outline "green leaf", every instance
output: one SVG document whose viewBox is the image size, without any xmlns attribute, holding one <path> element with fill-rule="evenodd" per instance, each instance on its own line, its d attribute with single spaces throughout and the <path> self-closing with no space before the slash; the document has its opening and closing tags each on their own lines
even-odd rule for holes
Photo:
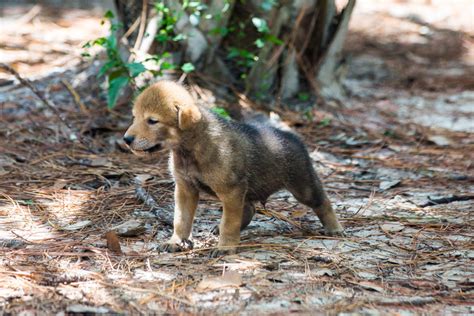
<svg viewBox="0 0 474 316">
<path fill-rule="evenodd" d="M 200 17 L 196 14 L 191 14 L 189 17 L 189 23 L 190 21 L 191 25 L 196 26 L 198 25 L 200 21 Z"/>
<path fill-rule="evenodd" d="M 269 11 L 271 10 L 273 6 L 277 4 L 277 1 L 275 0 L 263 0 L 261 4 L 261 8 L 265 11 Z"/>
<path fill-rule="evenodd" d="M 331 121 L 331 118 L 325 118 L 321 120 L 318 125 L 321 127 L 325 127 L 330 125 Z"/>
<path fill-rule="evenodd" d="M 188 6 L 192 8 L 194 7 L 195 8 L 197 7 L 201 4 L 200 1 L 191 1 L 193 2 L 189 2 Z"/>
<path fill-rule="evenodd" d="M 111 34 L 111 35 L 107 37 L 105 45 L 108 50 L 116 50 L 117 48 L 117 39 L 114 34 Z"/>
<path fill-rule="evenodd" d="M 172 40 L 176 42 L 179 41 L 183 40 L 187 37 L 185 35 L 181 33 L 182 34 L 179 34 L 173 37 Z"/>
<path fill-rule="evenodd" d="M 257 17 L 253 17 L 252 20 L 252 22 L 259 32 L 263 33 L 267 33 L 270 31 L 267 24 L 265 20 Z"/>
<path fill-rule="evenodd" d="M 106 72 L 112 68 L 116 65 L 115 61 L 109 61 L 106 63 L 101 67 L 97 76 L 100 77 L 106 74 Z"/>
<path fill-rule="evenodd" d="M 226 27 L 217 27 L 210 30 L 210 32 L 211 35 L 217 35 L 226 36 L 230 31 L 230 29 Z"/>
<path fill-rule="evenodd" d="M 170 38 L 170 37 L 167 33 L 166 31 L 162 30 L 161 29 L 160 33 L 155 36 L 156 40 L 159 42 L 164 43 L 162 42 L 167 42 Z"/>
<path fill-rule="evenodd" d="M 107 41 L 108 40 L 104 37 L 99 37 L 101 38 L 98 38 L 91 43 L 94 45 L 104 46 Z"/>
<path fill-rule="evenodd" d="M 115 78 L 122 77 L 128 77 L 128 73 L 126 68 L 125 67 L 121 67 L 118 65 L 117 64 L 117 69 L 113 71 L 108 74 L 108 80 L 109 82 L 115 79 Z"/>
<path fill-rule="evenodd" d="M 109 81 L 108 96 L 108 108 L 111 109 L 115 106 L 120 93 L 127 85 L 129 81 L 128 77 L 121 76 L 113 79 Z"/>
<path fill-rule="evenodd" d="M 263 48 L 265 45 L 265 43 L 263 39 L 259 38 L 254 42 L 257 47 L 259 48 Z"/>
<path fill-rule="evenodd" d="M 309 94 L 304 92 L 299 92 L 297 96 L 299 100 L 305 102 L 303 101 L 308 101 L 310 97 L 310 95 Z"/>
<path fill-rule="evenodd" d="M 277 45 L 282 45 L 284 42 L 275 36 L 271 34 L 266 34 L 265 36 L 265 40 Z"/>
<path fill-rule="evenodd" d="M 122 28 L 123 26 L 123 24 L 119 23 L 112 23 L 110 28 L 112 31 L 116 31 Z"/>
<path fill-rule="evenodd" d="M 231 119 L 231 118 L 229 114 L 224 108 L 218 107 L 214 107 L 210 109 L 212 112 L 223 118 L 227 119 Z"/>
<path fill-rule="evenodd" d="M 114 15 L 112 11 L 110 10 L 109 10 L 104 14 L 104 18 L 111 19 L 115 18 L 114 17 Z"/>
<path fill-rule="evenodd" d="M 227 0 L 226 3 L 225 3 L 223 8 L 222 8 L 221 12 L 224 13 L 229 10 L 230 6 L 230 4 Z"/>
<path fill-rule="evenodd" d="M 186 63 L 182 65 L 181 70 L 185 73 L 189 73 L 195 70 L 195 68 L 193 64 L 191 63 Z"/>
<path fill-rule="evenodd" d="M 126 66 L 129 72 L 131 77 L 134 78 L 138 76 L 140 74 L 147 70 L 145 66 L 141 63 L 133 62 L 135 63 L 130 63 L 126 64 Z"/>
<path fill-rule="evenodd" d="M 236 57 L 240 56 L 239 50 L 237 48 L 233 47 L 231 47 L 229 52 L 227 56 L 227 58 L 232 59 Z"/>
<path fill-rule="evenodd" d="M 176 65 L 165 61 L 163 61 L 160 66 L 160 70 L 163 70 L 176 69 Z"/>
</svg>

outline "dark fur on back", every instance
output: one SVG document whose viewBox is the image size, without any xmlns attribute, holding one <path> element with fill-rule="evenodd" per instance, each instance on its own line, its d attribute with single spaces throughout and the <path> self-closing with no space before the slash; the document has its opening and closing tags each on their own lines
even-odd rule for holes
<svg viewBox="0 0 474 316">
<path fill-rule="evenodd" d="M 194 131 L 195 135 L 199 135 L 199 139 L 193 139 L 192 143 L 193 147 L 205 146 L 209 164 L 215 163 L 218 169 L 218 158 L 226 157 L 226 168 L 232 171 L 232 177 L 227 177 L 226 181 L 231 180 L 238 182 L 244 180 L 248 185 L 246 200 L 250 202 L 265 202 L 270 195 L 279 190 L 285 188 L 291 191 L 295 185 L 295 182 L 302 181 L 302 186 L 310 186 L 314 182 L 320 183 L 312 166 L 311 160 L 303 142 L 295 133 L 279 129 L 264 120 L 252 120 L 248 123 L 242 123 L 225 119 L 205 109 L 201 109 L 203 119 L 200 126 Z M 212 193 L 212 187 L 202 179 L 194 178 L 193 181 L 198 188 L 208 193 Z M 176 153 L 190 164 L 198 163 L 193 158 L 192 152 L 182 149 Z M 213 168 L 211 166 L 207 166 L 203 169 Z"/>
</svg>

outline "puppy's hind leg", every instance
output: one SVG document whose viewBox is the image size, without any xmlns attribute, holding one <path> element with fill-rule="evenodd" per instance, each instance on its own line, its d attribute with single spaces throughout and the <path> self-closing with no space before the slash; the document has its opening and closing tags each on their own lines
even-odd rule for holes
<svg viewBox="0 0 474 316">
<path fill-rule="evenodd" d="M 286 187 L 294 196 L 298 201 L 312 208 L 320 220 L 324 228 L 326 234 L 331 235 L 343 235 L 343 227 L 339 222 L 335 213 L 318 177 L 316 175 L 312 169 L 311 172 L 300 177 L 295 181 L 293 181 Z"/>
<path fill-rule="evenodd" d="M 199 194 L 198 190 L 193 186 L 182 180 L 177 179 L 175 189 L 175 200 L 174 221 L 173 225 L 174 231 L 172 236 L 169 241 L 159 246 L 158 250 L 164 252 L 177 252 L 193 248 L 192 242 L 189 239 L 191 234 L 192 226 L 196 209 L 198 204 Z"/>
</svg>

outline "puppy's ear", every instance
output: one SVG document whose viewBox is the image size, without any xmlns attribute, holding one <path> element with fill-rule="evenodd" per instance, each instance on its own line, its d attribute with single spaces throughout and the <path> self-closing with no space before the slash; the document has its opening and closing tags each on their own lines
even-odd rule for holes
<svg viewBox="0 0 474 316">
<path fill-rule="evenodd" d="M 198 108 L 199 107 L 193 106 L 195 105 L 189 106 L 190 105 L 186 106 L 182 106 L 178 108 L 178 125 L 179 129 L 184 130 L 191 128 L 193 126 L 201 120 L 202 115 Z"/>
</svg>

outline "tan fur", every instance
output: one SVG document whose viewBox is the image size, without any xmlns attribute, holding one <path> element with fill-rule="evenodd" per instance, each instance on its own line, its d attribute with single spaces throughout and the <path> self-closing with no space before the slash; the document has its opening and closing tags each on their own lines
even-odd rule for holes
<svg viewBox="0 0 474 316">
<path fill-rule="evenodd" d="M 313 208 L 328 233 L 333 234 L 342 233 L 342 229 L 318 178 L 311 164 L 311 160 L 303 144 L 296 135 L 261 123 L 256 125 L 225 121 L 206 110 L 196 106 L 189 93 L 181 86 L 171 81 L 161 81 L 146 89 L 136 100 L 133 108 L 134 120 L 123 138 L 128 138 L 130 148 L 136 155 L 145 155 L 163 147 L 171 150 L 170 169 L 175 179 L 175 198 L 174 233 L 168 242 L 159 248 L 165 251 L 179 251 L 190 247 L 192 225 L 200 191 L 204 191 L 219 198 L 223 205 L 223 216 L 218 230 L 220 235 L 217 250 L 211 253 L 212 257 L 234 250 L 240 241 L 240 230 L 249 224 L 254 214 L 253 203 L 259 201 L 264 202 L 269 195 L 278 190 L 286 188 L 301 202 Z"/>
</svg>

